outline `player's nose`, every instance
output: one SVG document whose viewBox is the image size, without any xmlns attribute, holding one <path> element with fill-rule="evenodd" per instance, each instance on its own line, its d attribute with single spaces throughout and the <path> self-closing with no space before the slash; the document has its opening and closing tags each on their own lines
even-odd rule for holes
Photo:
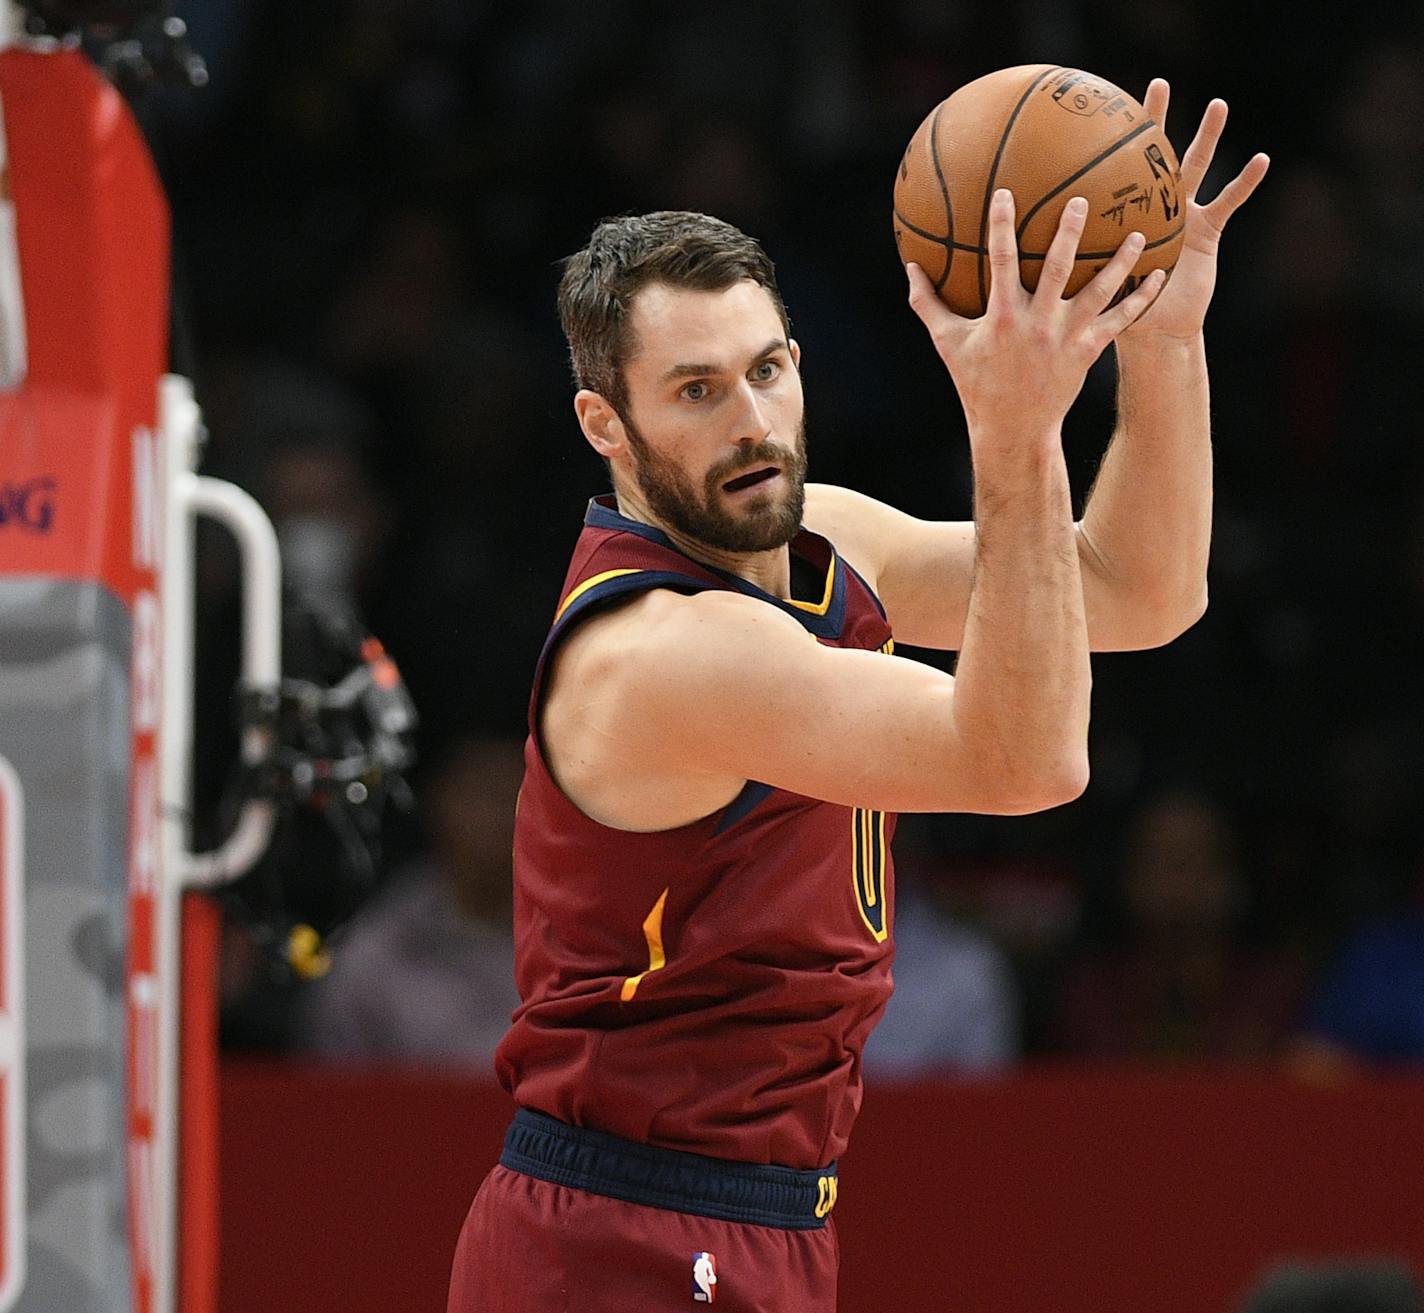
<svg viewBox="0 0 1424 1313">
<path fill-rule="evenodd" d="M 739 403 L 734 412 L 735 431 L 733 440 L 739 445 L 749 445 L 766 441 L 773 431 L 765 399 L 744 379 L 737 391 Z"/>
</svg>

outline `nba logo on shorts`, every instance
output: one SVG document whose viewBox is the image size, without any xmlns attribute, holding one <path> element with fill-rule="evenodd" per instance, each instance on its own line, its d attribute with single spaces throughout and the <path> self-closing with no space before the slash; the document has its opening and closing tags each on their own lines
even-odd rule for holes
<svg viewBox="0 0 1424 1313">
<path fill-rule="evenodd" d="M 692 1298 L 698 1302 L 710 1303 L 715 1301 L 716 1295 L 717 1276 L 715 1255 L 709 1252 L 700 1251 L 694 1253 L 692 1270 L 693 1284 Z"/>
</svg>

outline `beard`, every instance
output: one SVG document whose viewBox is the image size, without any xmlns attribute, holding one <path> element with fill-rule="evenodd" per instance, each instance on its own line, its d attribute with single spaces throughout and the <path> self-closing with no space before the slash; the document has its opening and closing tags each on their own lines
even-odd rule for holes
<svg viewBox="0 0 1424 1313">
<path fill-rule="evenodd" d="M 797 432 L 794 451 L 772 442 L 759 443 L 707 471 L 700 493 L 687 474 L 669 458 L 654 450 L 625 413 L 622 418 L 634 456 L 636 481 L 649 507 L 662 522 L 682 535 L 720 551 L 753 552 L 772 550 L 790 542 L 800 529 L 805 500 L 806 446 L 804 413 Z M 737 475 L 772 463 L 781 467 L 786 491 L 783 498 L 773 491 L 749 497 L 739 513 L 721 509 L 722 485 Z"/>
</svg>

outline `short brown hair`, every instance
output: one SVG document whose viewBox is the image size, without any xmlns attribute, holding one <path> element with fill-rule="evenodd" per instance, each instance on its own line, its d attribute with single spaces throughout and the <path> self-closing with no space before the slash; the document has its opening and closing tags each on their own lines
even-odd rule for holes
<svg viewBox="0 0 1424 1313">
<path fill-rule="evenodd" d="M 663 211 L 642 215 L 606 219 L 596 227 L 587 246 L 566 260 L 558 294 L 559 315 L 568 343 L 575 384 L 601 394 L 621 412 L 627 400 L 622 370 L 632 346 L 630 318 L 633 297 L 645 286 L 659 281 L 680 288 L 720 291 L 746 279 L 766 288 L 789 335 L 789 322 L 776 281 L 774 266 L 759 243 L 724 221 L 696 212 Z"/>
</svg>

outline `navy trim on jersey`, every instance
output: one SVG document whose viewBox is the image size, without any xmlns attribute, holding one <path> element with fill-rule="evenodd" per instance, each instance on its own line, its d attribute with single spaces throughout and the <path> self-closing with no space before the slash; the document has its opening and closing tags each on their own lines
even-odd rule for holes
<svg viewBox="0 0 1424 1313">
<path fill-rule="evenodd" d="M 601 605 L 624 594 L 658 588 L 664 588 L 687 593 L 711 591 L 713 586 L 705 581 L 671 571 L 635 569 L 630 572 L 602 582 L 589 589 L 567 606 L 550 631 L 546 644 L 562 632 L 572 620 L 580 616 L 592 606 Z"/>
<path fill-rule="evenodd" d="M 751 813 L 757 806 L 774 792 L 774 786 L 748 780 L 737 796 L 725 809 L 714 831 L 714 835 L 720 835 Z"/>
<path fill-rule="evenodd" d="M 703 562 L 693 562 L 743 594 L 769 602 L 793 617 L 815 636 L 833 639 L 841 637 L 847 602 L 846 573 L 847 567 L 832 545 L 827 543 L 835 570 L 830 604 L 824 614 L 817 614 L 791 601 L 775 596 L 739 576 Z M 633 534 L 692 560 L 661 531 L 654 527 L 625 517 L 601 498 L 590 500 L 584 522 L 588 526 Z M 867 588 L 883 618 L 885 613 L 878 598 Z"/>
<path fill-rule="evenodd" d="M 638 1143 L 607 1133 L 575 1127 L 541 1113 L 521 1107 L 507 1133 L 500 1164 L 506 1168 L 551 1183 L 633 1203 L 732 1222 L 794 1230 L 822 1229 L 836 1198 L 837 1164 L 810 1171 L 726 1160 Z"/>
</svg>

